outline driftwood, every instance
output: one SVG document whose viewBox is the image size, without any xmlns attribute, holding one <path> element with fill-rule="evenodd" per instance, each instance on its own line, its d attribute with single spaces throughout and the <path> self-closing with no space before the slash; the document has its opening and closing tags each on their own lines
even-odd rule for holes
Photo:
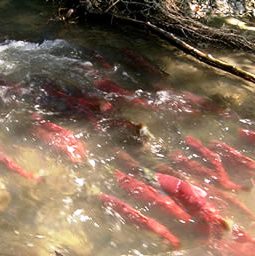
<svg viewBox="0 0 255 256">
<path fill-rule="evenodd" d="M 255 83 L 255 75 L 220 60 L 192 46 L 199 43 L 204 42 L 217 46 L 221 46 L 246 51 L 251 53 L 255 53 L 255 42 L 244 37 L 237 31 L 222 28 L 218 29 L 207 26 L 185 14 L 183 10 L 179 6 L 177 0 L 142 0 L 138 1 L 132 0 L 111 0 L 107 1 L 99 0 L 88 0 L 84 1 L 80 0 L 66 0 L 62 3 L 66 6 L 69 14 L 71 9 L 73 14 L 78 16 L 82 19 L 91 15 L 99 18 L 107 18 L 112 21 L 119 20 L 134 24 L 138 24 L 166 39 L 172 43 L 187 54 L 191 55 L 197 59 L 215 68 L 217 68 L 244 79 L 251 82 Z"/>
<path fill-rule="evenodd" d="M 188 54 L 194 57 L 202 62 L 207 64 L 215 68 L 222 70 L 251 82 L 255 83 L 255 74 L 245 71 L 235 66 L 229 64 L 216 58 L 215 58 L 210 54 L 208 54 L 192 46 L 179 38 L 172 33 L 165 31 L 165 30 L 154 25 L 149 22 L 144 22 L 133 19 L 120 17 L 114 17 L 122 20 L 124 19 L 130 22 L 132 22 L 136 24 L 142 25 L 154 32 L 158 33 L 160 36 L 166 38 L 166 39 L 171 41 L 174 45 L 187 54 Z"/>
</svg>

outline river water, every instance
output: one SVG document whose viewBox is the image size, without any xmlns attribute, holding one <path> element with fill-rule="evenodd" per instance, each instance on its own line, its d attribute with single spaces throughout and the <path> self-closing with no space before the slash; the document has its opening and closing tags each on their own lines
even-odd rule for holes
<svg viewBox="0 0 255 256">
<path fill-rule="evenodd" d="M 126 27 L 119 29 L 108 26 L 85 25 L 81 26 L 50 21 L 53 12 L 40 1 L 1 0 L 0 5 L 0 125 L 1 153 L 26 170 L 43 178 L 38 181 L 27 179 L 11 171 L 16 168 L 1 156 L 0 199 L 0 255 L 40 256 L 53 255 L 73 256 L 136 255 L 190 255 L 237 255 L 221 244 L 235 243 L 230 231 L 208 233 L 208 225 L 199 219 L 197 211 L 190 221 L 184 221 L 158 210 L 153 201 L 147 202 L 141 200 L 147 195 L 126 192 L 119 184 L 114 174 L 117 168 L 150 185 L 155 185 L 155 172 L 164 170 L 155 168 L 160 164 L 176 169 L 167 173 L 202 187 L 207 193 L 207 199 L 233 227 L 237 225 L 253 236 L 254 219 L 220 194 L 224 193 L 245 205 L 255 214 L 253 180 L 246 167 L 226 166 L 230 180 L 249 189 L 234 191 L 225 190 L 209 175 L 198 175 L 176 166 L 171 156 L 178 148 L 190 159 L 196 160 L 211 168 L 209 160 L 201 155 L 185 142 L 185 137 L 189 135 L 200 140 L 206 146 L 213 140 L 222 141 L 236 148 L 245 155 L 255 159 L 254 147 L 242 139 L 237 131 L 241 128 L 255 130 L 254 85 L 196 62 L 175 48 L 149 34 L 133 31 Z M 170 243 L 154 232 L 135 224 L 120 209 L 114 209 L 112 204 L 106 206 L 99 200 L 101 193 L 112 195 L 124 201 L 143 214 L 157 220 L 181 240 L 180 249 L 174 249 Z M 210 48 L 210 53 L 254 73 L 255 56 Z M 131 161 L 119 156 L 125 151 L 139 162 L 139 167 L 131 168 Z M 78 161 L 74 153 L 76 143 L 81 149 Z M 56 124 L 63 128 L 50 129 L 46 124 Z M 118 89 L 109 86 L 110 80 L 119 85 Z M 69 145 L 63 137 L 72 138 L 74 144 Z M 156 185 L 157 191 L 164 195 L 163 190 Z M 251 255 L 247 249 L 242 255 Z"/>
</svg>

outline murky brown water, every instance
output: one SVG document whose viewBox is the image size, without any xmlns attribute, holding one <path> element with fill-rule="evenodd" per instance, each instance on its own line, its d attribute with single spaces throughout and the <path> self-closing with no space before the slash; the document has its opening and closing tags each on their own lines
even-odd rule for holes
<svg viewBox="0 0 255 256">
<path fill-rule="evenodd" d="M 118 160 L 118 153 L 123 150 L 139 161 L 140 171 L 132 171 L 135 177 L 150 183 L 156 171 L 155 166 L 163 163 L 173 167 L 173 162 L 167 155 L 179 148 L 190 158 L 200 160 L 204 165 L 209 165 L 184 143 L 185 136 L 191 135 L 199 139 L 207 146 L 211 140 L 222 140 L 248 156 L 255 158 L 254 146 L 247 145 L 238 135 L 239 127 L 255 130 L 254 115 L 254 92 L 253 85 L 226 74 L 217 72 L 195 62 L 174 48 L 148 35 L 143 38 L 137 33 L 124 28 L 120 31 L 112 30 L 108 27 L 94 27 L 88 28 L 51 23 L 48 27 L 45 21 L 49 14 L 42 10 L 40 5 L 33 4 L 22 7 L 18 1 L 3 1 L 0 5 L 0 11 L 5 17 L 1 19 L 0 70 L 1 77 L 0 90 L 0 129 L 1 150 L 13 160 L 29 172 L 44 177 L 43 181 L 36 183 L 7 170 L 6 165 L 1 165 L 0 194 L 0 226 L 1 234 L 0 245 L 1 255 L 73 255 L 221 255 L 209 238 L 205 227 L 194 217 L 192 223 L 186 223 L 164 213 L 151 205 L 134 198 L 118 186 L 113 169 L 118 168 L 127 173 L 132 172 L 126 167 L 131 161 Z M 179 237 L 181 244 L 180 250 L 174 250 L 169 243 L 156 234 L 130 223 L 110 207 L 103 207 L 98 196 L 101 192 L 116 196 L 146 215 L 156 219 Z M 71 162 L 69 155 L 54 149 L 53 142 L 45 143 L 45 133 L 36 135 L 36 129 L 42 124 L 33 117 L 36 112 L 42 118 L 72 131 L 76 139 L 85 145 L 87 156 L 78 163 Z M 225 219 L 238 224 L 250 234 L 254 235 L 252 219 L 221 196 L 216 196 L 214 189 L 210 187 L 208 200 L 215 204 Z M 247 171 L 243 168 L 236 170 L 228 169 L 230 177 L 234 182 L 250 187 L 248 191 L 226 192 L 244 204 L 254 213 L 254 192 L 250 176 L 242 174 Z M 214 53 L 254 73 L 254 57 L 218 51 Z M 117 83 L 129 93 L 125 96 L 106 92 L 95 87 L 95 81 L 109 79 Z M 175 174 L 206 189 L 207 183 L 215 183 L 208 177 L 202 177 L 178 170 Z M 82 97 L 91 98 L 96 102 L 99 98 L 100 104 L 85 107 L 77 101 Z M 142 135 L 139 124 L 146 126 L 152 135 Z M 228 242 L 232 240 L 229 232 L 223 232 L 221 240 Z M 146 65 L 144 60 L 138 62 L 139 56 L 146 56 L 154 65 Z M 125 48 L 131 49 L 135 53 L 131 62 Z M 13 7 L 20 8 L 19 16 L 13 11 Z M 215 184 L 218 193 L 225 190 Z M 205 98 L 195 98 L 194 93 Z M 219 238 L 216 233 L 210 238 Z"/>
</svg>

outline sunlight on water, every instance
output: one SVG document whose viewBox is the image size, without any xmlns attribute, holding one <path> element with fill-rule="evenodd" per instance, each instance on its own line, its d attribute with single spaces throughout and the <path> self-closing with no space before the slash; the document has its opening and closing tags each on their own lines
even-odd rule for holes
<svg viewBox="0 0 255 256">
<path fill-rule="evenodd" d="M 243 84 L 237 79 L 217 73 L 187 59 L 174 50 L 152 40 L 140 39 L 139 43 L 128 43 L 124 34 L 114 31 L 105 32 L 99 29 L 88 29 L 74 28 L 70 35 L 65 28 L 61 28 L 55 40 L 45 40 L 39 43 L 25 41 L 5 40 L 0 43 L 0 158 L 2 175 L 0 181 L 0 228 L 2 236 L 0 243 L 1 255 L 34 255 L 39 256 L 54 255 L 58 256 L 152 255 L 157 256 L 236 255 L 230 248 L 247 252 L 252 243 L 241 231 L 255 236 L 253 224 L 255 217 L 253 179 L 255 153 L 254 148 L 255 136 L 254 113 L 254 96 L 248 88 L 250 84 Z M 226 149 L 226 144 L 238 150 L 241 154 L 231 149 Z M 102 33 L 108 37 L 102 45 Z M 168 174 L 171 180 L 166 183 L 168 177 L 158 173 Z M 234 231 L 227 230 L 226 226 Z"/>
<path fill-rule="evenodd" d="M 55 251 L 69 255 L 103 255 L 107 254 L 154 255 L 171 250 L 171 246 L 158 235 L 130 224 L 123 214 L 114 208 L 103 208 L 97 197 L 102 192 L 113 195 L 134 206 L 144 214 L 155 218 L 168 227 L 182 241 L 182 248 L 196 247 L 187 251 L 194 254 L 208 251 L 206 247 L 196 248 L 200 243 L 205 244 L 205 231 L 197 223 L 196 218 L 189 223 L 166 215 L 154 208 L 152 201 L 148 204 L 142 200 L 140 188 L 135 188 L 133 198 L 127 195 L 114 176 L 114 168 L 146 178 L 153 186 L 156 172 L 165 172 L 205 188 L 209 184 L 214 184 L 217 174 L 198 174 L 194 165 L 191 173 L 180 161 L 184 153 L 190 161 L 205 160 L 184 141 L 185 135 L 193 135 L 207 144 L 211 140 L 217 139 L 237 146 L 244 154 L 252 156 L 254 152 L 248 145 L 242 144 L 235 136 L 237 128 L 253 126 L 252 122 L 241 120 L 234 110 L 206 97 L 196 95 L 191 92 L 174 88 L 168 78 L 160 75 L 152 80 L 146 75 L 146 69 L 141 73 L 150 85 L 147 91 L 141 90 L 138 83 L 129 82 L 129 87 L 125 87 L 127 82 L 121 75 L 123 69 L 131 77 L 136 75 L 125 62 L 119 63 L 116 71 L 109 62 L 109 68 L 104 67 L 108 59 L 102 56 L 97 60 L 87 49 L 79 50 L 65 40 L 53 40 L 39 44 L 20 41 L 6 41 L 0 46 L 1 72 L 1 97 L 2 101 L 1 122 L 2 131 L 1 136 L 3 153 L 33 175 L 27 180 L 9 171 L 16 168 L 3 166 L 3 189 L 1 194 L 2 228 L 17 240 L 17 245 L 13 245 L 12 250 L 17 250 L 21 241 L 23 253 L 42 255 Z M 221 195 L 221 190 L 214 191 L 209 187 L 211 202 L 216 204 L 224 217 L 243 226 L 252 233 L 247 217 Z M 236 193 L 232 195 L 252 208 L 252 192 Z M 233 182 L 239 183 L 240 174 L 229 172 Z M 186 255 L 186 250 L 181 250 L 171 255 Z M 240 183 L 249 186 L 249 175 Z M 122 87 L 117 87 L 117 83 L 110 83 L 110 79 L 123 83 Z M 208 197 L 207 192 L 198 190 L 199 196 Z M 37 176 L 44 177 L 39 183 L 32 180 Z M 12 218 L 11 226 L 4 227 Z"/>
</svg>

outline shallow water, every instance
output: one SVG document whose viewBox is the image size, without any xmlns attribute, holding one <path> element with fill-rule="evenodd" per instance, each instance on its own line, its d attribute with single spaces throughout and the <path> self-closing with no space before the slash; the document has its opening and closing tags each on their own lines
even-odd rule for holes
<svg viewBox="0 0 255 256">
<path fill-rule="evenodd" d="M 222 255 L 213 243 L 209 244 L 205 226 L 201 224 L 195 216 L 190 224 L 163 213 L 151 205 L 136 199 L 120 188 L 114 176 L 114 168 L 118 168 L 127 173 L 132 171 L 125 167 L 126 161 L 117 161 L 119 151 L 123 150 L 129 153 L 139 162 L 140 166 L 150 168 L 149 175 L 146 168 L 132 173 L 138 178 L 152 184 L 155 164 L 164 163 L 172 167 L 173 163 L 167 156 L 176 149 L 181 149 L 189 158 L 200 159 L 204 164 L 208 164 L 186 145 L 184 141 L 185 136 L 191 135 L 201 140 L 206 145 L 213 139 L 221 140 L 235 147 L 246 155 L 255 158 L 254 147 L 248 145 L 238 137 L 238 128 L 245 128 L 255 130 L 254 115 L 254 91 L 252 85 L 236 78 L 216 71 L 195 62 L 174 48 L 148 35 L 141 37 L 138 32 L 130 32 L 129 27 L 118 30 L 107 27 L 81 27 L 74 25 L 52 23 L 46 24 L 51 14 L 33 1 L 28 1 L 26 6 L 21 5 L 21 1 L 5 1 L 0 3 L 0 12 L 5 16 L 0 22 L 1 43 L 0 48 L 0 100 L 1 149 L 17 163 L 28 171 L 43 177 L 43 181 L 37 183 L 11 172 L 3 165 L 1 166 L 0 195 L 1 210 L 0 228 L 2 236 L 0 243 L 1 255 L 64 255 L 208 255 Z M 169 243 L 156 234 L 130 223 L 110 207 L 104 207 L 97 197 L 101 192 L 116 196 L 139 210 L 144 214 L 155 218 L 181 239 L 181 249 L 174 251 Z M 67 154 L 54 150 L 52 143 L 44 143 L 42 135 L 36 136 L 38 121 L 33 117 L 36 112 L 44 119 L 73 131 L 76 138 L 86 145 L 87 157 L 80 163 L 73 163 Z M 254 235 L 252 220 L 245 214 L 209 189 L 210 201 L 219 209 L 223 217 L 242 226 L 244 230 Z M 216 55 L 229 60 L 254 73 L 254 56 L 209 49 Z M 106 93 L 96 88 L 94 82 L 104 78 L 111 79 L 132 94 L 122 97 L 112 93 Z M 247 205 L 254 213 L 254 188 L 247 191 L 227 192 Z M 213 183 L 208 177 L 194 176 L 179 170 L 175 174 L 181 174 L 183 178 L 206 189 L 207 183 Z M 247 170 L 229 170 L 231 180 L 252 187 L 250 176 L 242 174 Z M 134 61 L 130 61 L 123 48 L 133 49 L 135 56 L 146 56 L 153 64 L 145 67 Z M 100 99 L 99 109 L 89 110 L 76 102 L 82 95 L 86 98 Z M 209 105 L 200 105 L 196 102 L 187 102 L 187 91 L 202 96 Z M 147 127 L 152 136 L 142 136 L 137 130 L 138 125 L 132 124 L 141 124 Z M 232 240 L 229 232 L 223 232 L 221 240 L 228 242 Z M 103 109 L 108 106 L 105 102 L 112 104 L 112 110 Z M 56 90 L 68 96 L 56 96 Z M 143 105 L 131 100 L 142 99 Z M 20 11 L 18 16 L 13 10 L 18 8 Z M 223 190 L 215 185 L 219 191 Z"/>
</svg>

